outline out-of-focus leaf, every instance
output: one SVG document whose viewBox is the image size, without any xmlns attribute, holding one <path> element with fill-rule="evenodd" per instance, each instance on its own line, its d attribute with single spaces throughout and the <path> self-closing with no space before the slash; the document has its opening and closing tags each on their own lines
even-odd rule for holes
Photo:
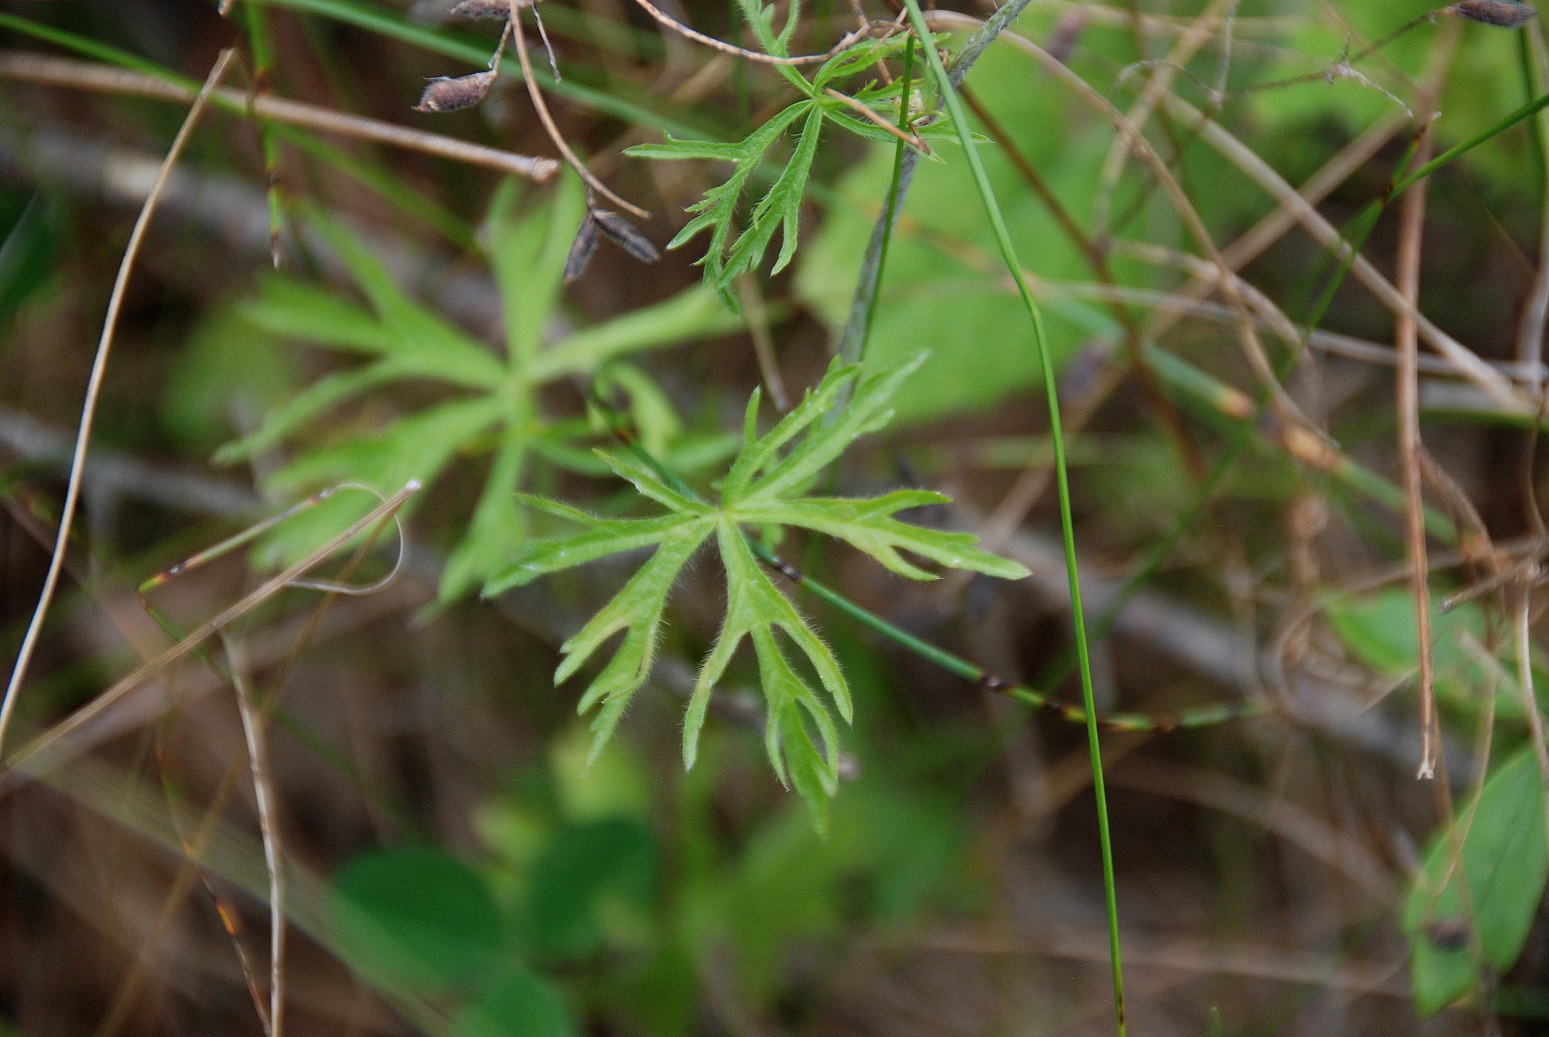
<svg viewBox="0 0 1549 1037">
<path fill-rule="evenodd" d="M 367 978 L 380 985 L 408 984 L 420 987 L 444 987 L 469 978 L 491 964 L 501 943 L 502 927 L 495 902 L 480 877 L 457 859 L 432 847 L 408 847 L 367 854 L 348 865 L 335 877 L 329 896 L 330 917 L 335 932 L 351 963 Z"/>
<path fill-rule="evenodd" d="M 598 909 L 610 895 L 641 910 L 651 903 L 655 881 L 655 846 L 650 831 L 634 818 L 613 817 L 573 825 L 560 830 L 546 850 L 533 862 L 525 918 L 524 937 L 535 952 L 545 957 L 570 958 L 584 955 L 599 947 L 603 931 Z"/>
<path fill-rule="evenodd" d="M 574 1037 L 578 1029 L 563 995 L 554 985 L 526 969 L 508 968 L 505 974 L 487 986 L 477 998 L 460 1012 L 452 1028 L 451 1037 Z"/>
<path fill-rule="evenodd" d="M 1413 597 L 1407 589 L 1391 588 L 1365 595 L 1337 598 L 1326 604 L 1323 615 L 1342 644 L 1364 664 L 1385 677 L 1398 678 L 1417 672 L 1419 651 Z M 1463 645 L 1467 636 L 1484 645 L 1487 634 L 1485 616 L 1477 603 L 1465 603 L 1443 614 L 1433 603 L 1432 626 L 1432 658 L 1435 671 L 1435 689 L 1440 700 L 1460 708 L 1473 709 L 1479 705 L 1479 693 L 1491 686 L 1492 675 Z M 1522 718 L 1520 694 L 1503 684 L 1496 695 L 1496 709 L 1499 716 Z M 1513 664 L 1507 664 L 1504 672 L 1514 673 Z"/>
<path fill-rule="evenodd" d="M 1534 920 L 1549 874 L 1549 846 L 1546 842 L 1546 788 L 1532 749 L 1524 749 L 1498 767 L 1486 782 L 1472 812 L 1459 811 L 1460 827 L 1436 833 L 1404 908 L 1403 927 L 1412 939 L 1411 980 L 1416 1006 L 1423 1016 L 1430 1016 L 1479 987 L 1481 963 L 1498 976 L 1515 964 Z M 1461 856 L 1454 846 L 1461 838 Z"/>
<path fill-rule="evenodd" d="M 49 202 L 40 194 L 33 193 L 12 210 L 10 205 L 3 206 L 4 212 L 0 217 L 0 225 L 5 227 L 3 240 L 0 244 L 0 326 L 7 324 L 25 300 L 46 282 L 54 266 L 58 231 Z"/>
<path fill-rule="evenodd" d="M 268 336 L 229 310 L 216 310 L 189 335 L 178 363 L 172 368 L 162 410 L 162 422 L 189 447 L 202 450 L 213 448 L 247 420 L 264 413 L 293 390 L 296 379 L 295 364 L 289 354 L 273 349 Z"/>
</svg>

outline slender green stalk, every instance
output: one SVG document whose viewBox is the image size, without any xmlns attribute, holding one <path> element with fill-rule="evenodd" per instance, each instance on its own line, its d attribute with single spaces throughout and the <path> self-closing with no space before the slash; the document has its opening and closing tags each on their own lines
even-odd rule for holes
<svg viewBox="0 0 1549 1037">
<path fill-rule="evenodd" d="M 1388 201 L 1430 175 L 1438 169 L 1516 124 L 1530 117 L 1549 106 L 1549 92 L 1531 101 L 1478 134 L 1442 153 L 1414 170 L 1396 182 L 1389 194 Z"/>
<path fill-rule="evenodd" d="M 280 148 L 271 124 L 255 117 L 265 173 L 269 211 L 269 227 L 272 263 L 277 270 L 281 264 L 280 242 L 286 215 L 279 178 Z M 271 85 L 275 51 L 266 13 L 260 6 L 248 0 L 244 5 L 246 27 L 253 63 L 251 88 L 255 96 L 267 93 Z"/>
<path fill-rule="evenodd" d="M 1005 265 L 1015 282 L 1030 318 L 1043 375 L 1050 425 L 1071 603 L 1071 618 L 1076 646 L 1096 802 L 1107 913 L 1117 1032 L 1124 1037 L 1127 1029 L 1112 850 L 1102 760 L 1076 554 L 1067 465 L 1056 379 L 1040 310 L 1025 277 L 969 127 L 967 113 L 934 46 L 926 42 L 925 55 L 960 140 Z M 918 0 L 905 0 L 911 23 L 920 40 L 929 41 L 931 37 Z"/>
<path fill-rule="evenodd" d="M 883 228 L 876 273 L 877 290 L 871 292 L 868 301 L 864 324 L 859 337 L 859 343 L 854 362 L 860 363 L 864 361 L 874 321 L 881 281 L 885 267 L 901 194 L 901 183 L 905 154 L 908 148 L 901 137 L 896 143 L 892 174 L 883 219 Z M 916 41 L 912 36 L 906 43 L 900 98 L 899 128 L 902 133 L 910 132 L 910 107 L 913 82 L 913 64 Z"/>
</svg>

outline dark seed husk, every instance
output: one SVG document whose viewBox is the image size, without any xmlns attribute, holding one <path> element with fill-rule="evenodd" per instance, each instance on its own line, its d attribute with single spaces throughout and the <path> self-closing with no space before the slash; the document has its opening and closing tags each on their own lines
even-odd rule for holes
<svg viewBox="0 0 1549 1037">
<path fill-rule="evenodd" d="M 503 21 L 508 19 L 510 14 L 510 5 L 508 0 L 462 0 L 448 11 L 448 16 L 453 19 L 470 20 L 488 20 Z M 530 6 L 531 0 L 519 0 L 518 7 Z"/>
<path fill-rule="evenodd" d="M 564 283 L 569 284 L 580 278 L 587 267 L 593 254 L 597 240 L 598 224 L 590 211 L 579 228 L 566 260 L 563 277 Z"/>
<path fill-rule="evenodd" d="M 604 210 L 592 210 L 591 218 L 595 220 L 600 230 L 611 240 L 639 262 L 647 264 L 654 263 L 660 259 L 660 250 L 639 230 L 630 222 L 616 213 Z"/>
<path fill-rule="evenodd" d="M 442 77 L 430 80 L 414 110 L 423 112 L 438 113 L 452 112 L 478 104 L 487 95 L 497 76 L 495 71 L 485 71 L 457 77 Z"/>
<path fill-rule="evenodd" d="M 1452 6 L 1451 10 L 1462 17 L 1478 22 L 1495 26 L 1510 28 L 1519 27 L 1537 15 L 1536 9 L 1530 5 L 1512 0 L 1462 0 Z"/>
</svg>

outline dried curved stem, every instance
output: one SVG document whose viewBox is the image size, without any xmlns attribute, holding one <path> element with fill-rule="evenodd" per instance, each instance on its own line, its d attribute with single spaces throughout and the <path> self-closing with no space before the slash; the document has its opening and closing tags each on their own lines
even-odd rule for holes
<svg viewBox="0 0 1549 1037">
<path fill-rule="evenodd" d="M 737 46 L 702 33 L 678 21 L 656 7 L 647 0 L 633 0 L 637 5 L 656 21 L 679 35 L 719 52 L 758 63 L 779 66 L 800 66 L 821 64 L 851 45 L 869 36 L 869 26 L 864 22 L 861 28 L 846 35 L 828 51 L 823 53 L 797 56 L 778 56 Z"/>
<path fill-rule="evenodd" d="M 642 220 L 650 220 L 650 213 L 632 204 L 615 193 L 590 171 L 570 147 L 555 123 L 533 74 L 523 26 L 520 19 L 520 0 L 510 0 L 510 23 L 525 84 L 541 124 L 566 161 L 581 178 L 591 191 L 606 198 Z"/>
<path fill-rule="evenodd" d="M 210 101 L 223 109 L 321 133 L 371 141 L 529 178 L 540 184 L 549 181 L 558 170 L 558 163 L 550 158 L 521 155 L 446 136 L 292 100 L 227 88 L 213 89 Z M 0 53 L 0 77 L 60 87 L 186 103 L 195 98 L 195 92 L 175 82 L 143 73 L 67 58 L 12 51 Z"/>
<path fill-rule="evenodd" d="M 82 487 L 84 466 L 98 401 L 128 281 L 161 192 L 208 101 L 234 59 L 235 51 L 229 48 L 220 54 L 170 147 L 130 235 L 110 297 L 94 362 L 89 376 L 56 540 L 39 599 L 21 646 L 0 707 L 0 748 L 13 711 L 28 665 L 38 639 L 61 572 Z"/>
</svg>

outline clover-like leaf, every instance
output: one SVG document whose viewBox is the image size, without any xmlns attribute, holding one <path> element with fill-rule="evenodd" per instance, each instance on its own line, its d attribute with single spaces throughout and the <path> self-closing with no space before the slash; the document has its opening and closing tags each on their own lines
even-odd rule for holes
<svg viewBox="0 0 1549 1037">
<path fill-rule="evenodd" d="M 774 774 L 804 798 L 820 831 L 826 824 L 826 799 L 836 793 L 840 741 L 829 709 L 817 689 L 820 685 L 845 723 L 852 721 L 851 694 L 834 654 L 760 566 L 744 526 L 768 531 L 795 526 L 843 540 L 868 554 L 894 572 L 913 579 L 932 579 L 935 575 L 906 558 L 903 552 L 944 566 L 1009 578 L 1026 576 L 1025 567 L 979 549 L 974 535 L 914 526 L 895 517 L 901 510 L 947 502 L 947 497 L 925 490 L 900 490 L 873 499 L 809 498 L 798 495 L 855 440 L 889 420 L 888 399 L 924 359 L 919 356 L 856 384 L 860 368 L 835 365 L 802 402 L 763 437 L 757 435 L 758 392 L 754 392 L 745 417 L 742 451 L 721 483 L 720 506 L 711 506 L 671 476 L 651 456 L 601 455 L 609 469 L 669 512 L 657 518 L 600 519 L 560 503 L 522 497 L 535 508 L 587 527 L 578 533 L 526 543 L 484 589 L 488 595 L 547 573 L 629 550 L 655 547 L 655 553 L 600 612 L 563 645 L 556 681 L 565 681 L 611 637 L 623 632 L 623 642 L 583 695 L 578 709 L 601 708 L 593 724 L 595 755 L 615 728 L 632 695 L 647 680 L 671 587 L 692 555 L 714 532 L 725 575 L 728 600 L 720 632 L 698 675 L 685 717 L 683 740 L 684 765 L 693 766 L 712 691 L 745 639 L 752 643 L 766 705 L 765 746 Z M 794 665 L 785 642 L 796 647 L 806 666 Z"/>
</svg>

